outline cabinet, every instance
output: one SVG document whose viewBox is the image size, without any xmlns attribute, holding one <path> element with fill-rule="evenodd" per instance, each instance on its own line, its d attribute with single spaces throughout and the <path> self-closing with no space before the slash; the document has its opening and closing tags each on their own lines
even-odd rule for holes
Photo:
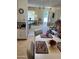
<svg viewBox="0 0 79 59">
<path fill-rule="evenodd" d="M 17 29 L 17 39 L 26 39 L 26 29 Z"/>
</svg>

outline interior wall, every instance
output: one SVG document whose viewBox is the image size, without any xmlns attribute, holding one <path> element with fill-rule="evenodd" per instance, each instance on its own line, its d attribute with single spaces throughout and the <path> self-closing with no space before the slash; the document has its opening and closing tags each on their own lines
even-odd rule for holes
<svg viewBox="0 0 79 59">
<path fill-rule="evenodd" d="M 55 11 L 55 20 L 62 18 L 61 17 L 61 8 L 56 8 Z"/>
<path fill-rule="evenodd" d="M 28 7 L 27 8 L 28 3 L 27 5 L 27 0 L 17 0 L 17 22 L 25 22 L 26 24 L 26 35 L 27 37 L 28 27 L 27 20 L 28 18 L 26 17 L 28 17 L 27 13 Z M 23 15 L 22 13 L 21 15 L 18 10 L 20 9 L 18 8 L 22 8 L 24 11 Z"/>
<path fill-rule="evenodd" d="M 17 18 L 18 22 L 25 22 L 26 17 L 27 13 L 27 0 L 17 0 Z M 24 11 L 23 15 L 22 13 L 21 15 L 18 10 L 20 9 L 18 8 L 22 8 Z"/>
<path fill-rule="evenodd" d="M 61 18 L 61 8 L 59 7 L 52 7 L 49 12 L 49 21 L 50 23 L 54 23 L 56 20 Z M 54 18 L 52 18 L 52 13 L 54 13 Z"/>
</svg>

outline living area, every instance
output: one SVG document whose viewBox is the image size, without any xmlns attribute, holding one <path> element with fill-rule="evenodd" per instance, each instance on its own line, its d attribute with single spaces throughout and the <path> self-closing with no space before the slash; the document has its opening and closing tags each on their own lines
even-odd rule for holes
<svg viewBox="0 0 79 59">
<path fill-rule="evenodd" d="M 20 59 L 61 59 L 61 0 L 27 0 L 29 1 L 25 0 L 17 0 L 18 4 L 17 9 L 18 7 L 17 16 L 17 58 Z"/>
</svg>

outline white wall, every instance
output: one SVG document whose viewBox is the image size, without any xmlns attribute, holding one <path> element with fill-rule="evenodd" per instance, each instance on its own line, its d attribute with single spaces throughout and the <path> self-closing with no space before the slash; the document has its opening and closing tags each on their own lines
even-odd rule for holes
<svg viewBox="0 0 79 59">
<path fill-rule="evenodd" d="M 28 4 L 26 3 L 29 1 L 25 0 L 17 0 L 17 22 L 26 22 L 26 38 L 28 33 L 28 29 L 27 26 L 28 28 L 27 19 L 28 19 L 27 16 L 28 18 L 27 12 L 28 8 L 27 7 Z M 22 13 L 21 15 L 18 10 L 20 9 L 18 8 L 22 8 L 24 11 L 23 15 Z"/>
<path fill-rule="evenodd" d="M 27 0 L 17 0 L 17 21 L 20 22 L 25 22 L 25 18 L 27 14 Z M 18 12 L 19 9 L 20 8 L 24 9 L 24 13 L 23 14 L 19 14 L 19 10 Z"/>
<path fill-rule="evenodd" d="M 52 7 L 49 12 L 49 22 L 54 23 L 56 20 L 61 18 L 61 8 L 59 7 Z M 55 17 L 53 19 L 52 17 L 52 13 L 55 13 Z"/>
<path fill-rule="evenodd" d="M 56 8 L 55 11 L 55 20 L 62 18 L 61 17 L 61 8 Z"/>
</svg>

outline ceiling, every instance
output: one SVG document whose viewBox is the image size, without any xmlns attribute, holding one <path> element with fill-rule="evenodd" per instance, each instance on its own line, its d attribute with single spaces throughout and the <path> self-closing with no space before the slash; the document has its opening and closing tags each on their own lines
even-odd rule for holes
<svg viewBox="0 0 79 59">
<path fill-rule="evenodd" d="M 29 6 L 33 6 L 46 7 L 61 7 L 61 0 L 28 0 L 28 4 Z"/>
</svg>

